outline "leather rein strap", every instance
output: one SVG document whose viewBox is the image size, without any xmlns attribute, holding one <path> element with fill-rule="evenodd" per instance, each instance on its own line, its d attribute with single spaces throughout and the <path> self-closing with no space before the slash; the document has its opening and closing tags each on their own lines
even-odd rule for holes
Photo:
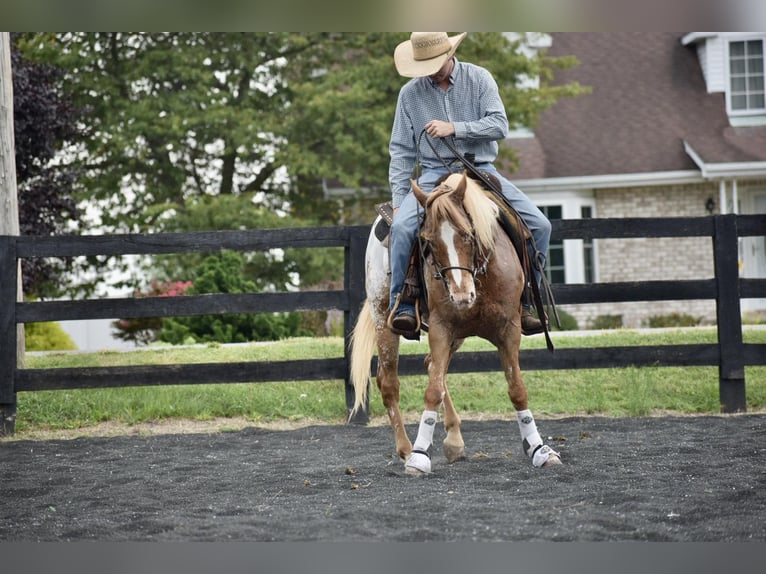
<svg viewBox="0 0 766 574">
<path fill-rule="evenodd" d="M 544 293 L 557 323 L 560 328 L 560 321 L 556 310 L 552 292 L 542 265 L 542 254 L 537 250 L 533 237 L 526 224 L 504 195 L 497 182 L 490 178 L 462 155 L 447 138 L 440 139 L 454 155 L 473 176 L 484 184 L 485 188 L 492 192 L 501 203 L 508 207 L 511 213 L 515 214 L 520 226 L 527 231 L 534 250 L 534 256 L 530 260 L 527 250 L 523 250 L 524 257 L 521 261 L 525 271 L 533 267 L 539 272 Z M 543 326 L 547 347 L 550 352 L 554 352 L 554 347 L 550 337 L 547 321 L 545 319 L 545 307 L 540 285 L 534 279 L 534 272 L 533 278 L 528 282 L 531 288 L 534 302 L 537 312 Z"/>
</svg>

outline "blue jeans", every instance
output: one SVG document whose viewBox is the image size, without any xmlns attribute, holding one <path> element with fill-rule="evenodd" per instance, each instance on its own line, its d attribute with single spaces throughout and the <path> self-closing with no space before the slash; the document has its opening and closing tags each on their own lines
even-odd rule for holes
<svg viewBox="0 0 766 574">
<path fill-rule="evenodd" d="M 410 256 L 423 214 L 423 210 L 411 191 L 404 198 L 391 227 L 391 264 L 390 309 L 392 309 L 397 296 L 402 290 Z M 550 222 L 528 197 L 509 181 L 497 172 L 492 164 L 479 164 L 479 168 L 497 177 L 501 184 L 503 194 L 510 202 L 528 226 L 533 237 L 537 251 L 543 255 L 543 267 L 550 242 L 551 228 Z M 450 172 L 444 167 L 437 168 L 424 168 L 422 175 L 418 180 L 418 185 L 426 192 L 430 192 L 435 186 L 436 181 Z M 400 306 L 400 310 L 414 312 L 411 308 Z M 530 254 L 533 255 L 532 247 L 530 243 Z M 537 277 L 538 284 L 541 279 Z"/>
</svg>

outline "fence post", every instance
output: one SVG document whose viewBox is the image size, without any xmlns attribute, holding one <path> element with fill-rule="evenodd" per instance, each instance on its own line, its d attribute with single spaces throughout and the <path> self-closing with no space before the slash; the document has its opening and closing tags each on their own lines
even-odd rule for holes
<svg viewBox="0 0 766 574">
<path fill-rule="evenodd" d="M 716 294 L 717 326 L 720 358 L 719 369 L 719 394 L 722 411 L 726 413 L 742 412 L 746 410 L 744 350 L 743 342 L 739 287 L 738 242 L 736 214 L 716 215 L 714 221 L 715 234 L 713 238 L 715 277 L 717 290 Z"/>
<path fill-rule="evenodd" d="M 366 296 L 365 287 L 366 264 L 365 259 L 369 229 L 362 227 L 348 227 L 348 242 L 345 249 L 345 287 L 348 297 L 348 308 L 344 314 L 344 342 L 345 374 L 345 391 L 347 411 L 347 416 L 351 413 L 355 400 L 355 392 L 350 380 L 350 345 L 351 333 L 360 313 L 361 306 Z M 369 423 L 368 409 L 369 403 L 364 406 L 364 412 L 357 412 L 348 422 L 355 424 L 365 424 Z"/>
<path fill-rule="evenodd" d="M 18 331 L 15 318 L 15 307 L 17 299 L 18 281 L 18 267 L 16 255 L 16 238 L 11 236 L 0 236 L 0 436 L 10 436 L 15 432 L 16 410 L 15 373 L 17 368 L 18 342 Z"/>
</svg>

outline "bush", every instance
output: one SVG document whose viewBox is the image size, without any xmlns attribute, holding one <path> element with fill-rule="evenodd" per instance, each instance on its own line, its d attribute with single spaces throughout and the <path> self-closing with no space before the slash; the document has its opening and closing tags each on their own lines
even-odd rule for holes
<svg viewBox="0 0 766 574">
<path fill-rule="evenodd" d="M 606 314 L 597 316 L 592 323 L 591 328 L 596 330 L 615 329 L 623 328 L 623 319 L 622 315 L 612 315 Z"/>
<path fill-rule="evenodd" d="M 165 319 L 158 339 L 176 345 L 193 342 L 200 343 L 216 342 L 221 343 L 234 343 L 267 340 L 275 340 L 307 334 L 300 328 L 301 318 L 300 313 L 261 313 L 259 314 L 231 314 L 179 317 Z M 193 286 L 186 291 L 188 295 L 214 293 L 247 293 L 257 291 L 255 284 L 245 278 L 243 273 L 244 261 L 241 255 L 235 252 L 228 251 L 206 257 L 195 271 Z"/>
<path fill-rule="evenodd" d="M 142 318 L 120 319 L 112 322 L 113 335 L 122 340 L 131 341 L 139 345 L 147 345 L 157 340 L 163 327 L 163 319 L 158 317 L 146 317 Z M 151 281 L 149 288 L 145 291 L 136 290 L 133 297 L 168 297 L 185 295 L 192 285 L 192 281 L 172 281 L 160 282 L 155 279 Z"/>
<path fill-rule="evenodd" d="M 579 326 L 576 318 L 569 313 L 559 308 L 556 309 L 561 324 L 560 328 L 551 312 L 550 321 L 552 330 L 571 331 L 578 330 Z"/>
<path fill-rule="evenodd" d="M 649 317 L 647 321 L 650 328 L 684 327 L 696 326 L 700 324 L 702 317 L 694 317 L 690 315 L 675 312 L 670 314 L 653 316 Z"/>
<path fill-rule="evenodd" d="M 57 322 L 43 322 L 41 323 L 30 323 L 25 325 L 25 345 L 27 351 L 48 351 L 77 350 L 77 347 L 70 337 Z"/>
</svg>

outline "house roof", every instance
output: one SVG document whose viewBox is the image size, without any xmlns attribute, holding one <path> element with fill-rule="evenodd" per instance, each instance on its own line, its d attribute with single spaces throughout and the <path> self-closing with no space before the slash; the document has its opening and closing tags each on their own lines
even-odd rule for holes
<svg viewBox="0 0 766 574">
<path fill-rule="evenodd" d="M 702 172 L 704 177 L 716 175 L 715 165 L 724 165 L 736 172 L 736 164 L 758 164 L 766 161 L 766 127 L 730 127 L 726 111 L 725 94 L 708 93 L 695 45 L 681 43 L 686 33 L 652 32 L 597 32 L 593 33 L 554 33 L 548 54 L 552 56 L 575 55 L 580 62 L 577 66 L 556 73 L 554 83 L 578 82 L 592 88 L 592 93 L 572 98 L 563 98 L 541 114 L 534 138 L 520 138 L 506 140 L 518 153 L 520 168 L 510 176 L 515 180 L 525 180 L 671 172 L 686 173 L 690 170 Z"/>
</svg>

